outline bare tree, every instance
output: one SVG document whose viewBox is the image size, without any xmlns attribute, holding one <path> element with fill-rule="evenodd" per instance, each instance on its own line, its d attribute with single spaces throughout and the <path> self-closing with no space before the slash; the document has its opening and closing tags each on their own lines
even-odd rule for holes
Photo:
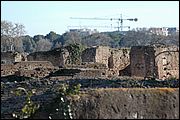
<svg viewBox="0 0 180 120">
<path fill-rule="evenodd" d="M 16 50 L 22 52 L 22 42 L 20 38 L 20 36 L 24 35 L 25 31 L 25 26 L 21 24 L 17 23 L 14 23 L 14 24 L 11 22 L 4 20 L 2 20 L 1 23 L 1 42 L 3 42 L 2 44 L 6 46 L 3 46 L 3 50 L 5 51 L 9 50 L 13 50 L 13 48 L 16 48 Z M 1 50 L 2 52 L 2 49 Z"/>
</svg>

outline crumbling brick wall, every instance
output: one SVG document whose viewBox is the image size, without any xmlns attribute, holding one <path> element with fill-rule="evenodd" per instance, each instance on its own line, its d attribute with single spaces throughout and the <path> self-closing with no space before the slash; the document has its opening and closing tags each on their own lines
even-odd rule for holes
<svg viewBox="0 0 180 120">
<path fill-rule="evenodd" d="M 144 77 L 142 78 L 150 77 L 162 79 L 166 79 L 172 77 L 180 78 L 179 77 L 179 48 L 178 48 L 174 46 L 164 47 L 160 47 L 156 48 L 148 46 L 132 46 L 130 54 L 131 76 Z"/>
<path fill-rule="evenodd" d="M 26 56 L 24 56 L 20 53 L 16 52 L 1 52 L 1 63 L 6 64 L 11 64 L 15 62 L 25 61 L 26 60 Z"/>
<path fill-rule="evenodd" d="M 123 71 L 130 63 L 130 55 L 129 57 L 130 49 L 128 48 L 123 48 L 119 49 L 109 49 L 111 50 L 111 54 L 108 59 L 108 67 L 110 70 L 108 71 L 113 71 L 115 75 L 122 75 L 124 74 L 119 74 L 119 71 Z M 126 71 L 126 72 L 130 73 L 127 71 Z"/>
<path fill-rule="evenodd" d="M 69 56 L 69 54 L 67 50 L 66 49 L 62 49 L 60 48 L 58 49 L 53 50 L 49 51 L 39 52 L 32 53 L 27 56 L 27 60 L 30 61 L 49 61 L 55 66 L 64 66 L 68 56 Z"/>
<path fill-rule="evenodd" d="M 48 61 L 24 61 L 22 62 L 17 62 L 13 64 L 9 64 L 1 65 L 1 74 L 2 76 L 13 75 L 23 76 L 30 77 L 44 77 L 46 76 L 56 68 L 52 65 L 52 63 Z"/>
<path fill-rule="evenodd" d="M 98 47 L 87 48 L 87 49 L 83 51 L 81 56 L 82 62 L 95 63 L 100 63 L 105 64 L 108 68 L 108 58 L 110 54 L 109 49 L 109 47 L 107 46 L 96 46 Z"/>
<path fill-rule="evenodd" d="M 15 75 L 20 76 L 30 77 L 35 78 L 42 78 L 49 75 L 49 73 L 53 70 L 49 69 L 45 69 L 41 68 L 42 69 L 28 70 L 19 70 L 15 72 Z"/>
<path fill-rule="evenodd" d="M 82 50 L 82 55 L 81 56 L 82 62 L 86 62 L 89 63 L 90 61 L 90 63 L 94 62 L 92 63 L 97 62 L 95 60 L 96 52 L 96 48 L 94 47 L 90 48 L 88 48 L 83 51 Z"/>
<path fill-rule="evenodd" d="M 15 71 L 15 75 L 21 76 L 32 77 L 37 77 L 41 78 L 46 76 L 49 75 L 50 71 L 51 73 L 52 71 L 54 68 L 54 67 L 51 62 L 47 61 L 25 61 L 27 62 L 23 62 L 15 63 L 15 68 L 18 68 L 16 72 Z"/>
<path fill-rule="evenodd" d="M 161 47 L 155 48 L 155 57 L 156 55 L 155 61 L 157 68 L 158 78 L 163 79 L 171 78 L 172 77 L 179 78 L 179 48 L 174 46 L 171 46 L 167 47 Z"/>
<path fill-rule="evenodd" d="M 110 48 L 107 46 L 98 46 L 96 49 L 96 53 L 95 60 L 96 62 L 104 64 L 108 67 L 108 59 L 110 55 Z"/>
<path fill-rule="evenodd" d="M 5 76 L 12 75 L 15 73 L 16 69 L 13 64 L 1 64 L 1 76 Z"/>
<path fill-rule="evenodd" d="M 147 77 L 154 77 L 154 75 L 155 69 L 154 71 L 155 61 L 154 48 L 149 46 L 133 46 L 131 49 L 130 55 L 131 71 L 131 76 L 144 77 L 142 78 Z"/>
<path fill-rule="evenodd" d="M 7 64 L 11 64 L 15 62 L 14 53 L 12 52 L 1 52 L 1 63 Z"/>
<path fill-rule="evenodd" d="M 54 68 L 54 67 L 51 62 L 47 61 L 22 61 L 24 62 L 19 62 L 14 64 L 15 68 L 27 70 L 32 70 L 38 68 Z"/>
<path fill-rule="evenodd" d="M 81 58 L 82 58 L 82 62 L 89 62 L 89 63 L 91 62 L 105 64 L 109 71 L 109 72 L 106 73 L 108 74 L 112 74 L 118 76 L 119 74 L 119 70 L 123 70 L 124 69 L 130 64 L 130 60 L 129 55 L 130 49 L 124 48 L 119 49 L 111 48 L 104 46 L 96 46 L 98 47 L 89 48 L 83 51 Z"/>
</svg>

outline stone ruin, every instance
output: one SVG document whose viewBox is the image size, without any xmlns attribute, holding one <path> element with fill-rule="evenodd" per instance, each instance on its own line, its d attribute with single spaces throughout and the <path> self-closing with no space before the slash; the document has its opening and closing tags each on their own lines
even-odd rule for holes
<svg viewBox="0 0 180 120">
<path fill-rule="evenodd" d="M 1 52 L 1 64 L 11 64 L 15 62 L 26 61 L 27 61 L 26 56 L 26 55 L 21 53 L 8 51 L 9 52 Z"/>
<path fill-rule="evenodd" d="M 175 47 L 176 46 L 162 47 L 156 47 L 156 48 L 148 46 L 135 46 L 131 48 L 130 56 L 131 66 L 131 76 L 136 76 L 146 78 L 151 77 L 149 78 L 154 78 L 163 79 L 174 78 L 172 77 L 179 79 L 179 48 Z"/>
<path fill-rule="evenodd" d="M 111 48 L 107 46 L 96 46 L 98 47 L 93 47 L 85 49 L 82 53 L 81 58 L 82 62 L 81 65 L 69 65 L 65 63 L 70 53 L 65 49 L 59 48 L 54 50 L 43 52 L 36 52 L 31 54 L 26 57 L 28 61 L 24 62 L 15 63 L 7 65 L 0 64 L 2 68 L 1 71 L 1 75 L 11 75 L 15 74 L 20 76 L 39 77 L 43 77 L 48 75 L 55 67 L 58 69 L 65 69 L 69 68 L 69 70 L 74 69 L 79 69 L 82 71 L 74 76 L 78 77 L 86 77 L 84 76 L 93 77 L 108 77 L 129 76 L 143 78 L 150 78 L 167 79 L 173 77 L 179 79 L 179 48 L 174 46 L 164 47 L 140 46 L 134 46 L 130 49 L 131 48 L 121 48 L 117 49 L 115 48 Z M 3 60 L 9 61 L 13 62 L 22 60 L 21 57 L 4 57 L 6 56 L 1 54 L 1 58 L 3 55 Z M 20 58 L 16 60 L 15 58 Z"/>
<path fill-rule="evenodd" d="M 62 66 L 66 64 L 65 60 L 68 54 L 60 53 L 63 51 L 56 52 L 56 54 L 45 54 L 45 51 L 42 56 L 39 52 L 35 58 L 32 53 L 28 59 L 35 60 L 40 60 L 38 61 L 24 61 L 14 62 L 12 58 L 12 64 L 1 64 L 1 76 L 13 75 L 30 77 L 43 78 L 35 81 L 29 80 L 20 82 L 6 83 L 2 82 L 1 87 L 3 87 L 1 92 L 2 96 L 1 98 L 2 102 L 1 112 L 2 118 L 12 118 L 12 113 L 17 110 L 21 110 L 23 104 L 24 96 L 20 99 L 13 95 L 11 91 L 20 86 L 27 86 L 31 88 L 36 88 L 37 92 L 35 96 L 33 96 L 33 101 L 47 107 L 45 103 L 54 103 L 57 105 L 54 101 L 55 96 L 49 90 L 60 87 L 58 85 L 65 81 L 69 84 L 81 83 L 84 88 L 81 92 L 80 97 L 74 96 L 72 109 L 75 115 L 75 119 L 83 119 L 100 118 L 105 119 L 109 118 L 136 119 L 156 118 L 165 119 L 179 118 L 179 87 L 178 82 L 170 81 L 166 82 L 167 85 L 162 81 L 156 81 L 152 85 L 152 80 L 143 80 L 134 85 L 139 85 L 143 88 L 131 88 L 130 86 L 138 82 L 131 83 L 136 80 L 133 77 L 131 82 L 126 81 L 120 79 L 117 81 L 104 79 L 102 83 L 101 79 L 92 79 L 92 77 L 109 76 L 121 76 L 126 75 L 144 78 L 153 77 L 161 79 L 166 79 L 170 77 L 175 77 L 179 80 L 179 48 L 171 46 L 172 47 L 160 47 L 156 48 L 149 46 L 135 46 L 130 49 L 123 48 L 119 49 L 110 48 L 108 47 L 99 46 L 97 47 L 89 48 L 84 51 L 81 57 L 83 62 L 81 66 L 69 66 L 72 69 L 60 68 L 56 66 Z M 65 70 L 70 72 L 77 67 L 79 73 L 74 75 L 76 78 L 84 76 L 91 77 L 90 79 L 70 79 L 73 77 L 65 76 L 56 76 L 52 79 L 44 78 L 55 71 L 60 70 Z M 37 118 L 48 118 L 50 114 L 44 110 L 37 112 Z M 166 88 L 172 83 L 177 87 Z M 163 84 L 165 88 L 150 88 L 148 87 L 162 87 Z M 97 88 L 90 91 L 87 90 L 90 88 Z M 50 105 L 51 109 L 56 107 Z M 144 84 L 145 82 L 149 82 L 149 84 Z M 115 87 L 122 87 L 120 88 L 113 88 Z M 52 60 L 50 61 L 44 61 L 46 60 Z M 161 85 L 158 84 L 161 82 Z"/>
<path fill-rule="evenodd" d="M 107 76 L 118 76 L 120 71 L 122 72 L 123 70 L 129 66 L 130 62 L 129 54 L 130 50 L 129 48 L 124 48 L 118 49 L 112 48 L 105 46 L 98 46 L 96 47 L 88 48 L 82 52 L 82 57 L 81 55 L 82 62 L 91 63 L 98 63 L 105 64 L 107 68 Z"/>
<path fill-rule="evenodd" d="M 171 46 L 167 47 L 161 48 L 156 48 L 155 51 L 155 65 L 157 69 L 156 71 L 158 74 L 158 78 L 161 79 L 165 79 L 169 78 L 174 77 L 178 79 L 179 79 L 179 47 Z"/>
<path fill-rule="evenodd" d="M 130 64 L 131 72 L 131 76 L 135 76 L 144 78 L 145 77 L 155 77 L 154 73 L 155 71 L 155 58 L 154 49 L 153 47 L 141 46 L 133 46 L 131 49 L 130 56 L 130 60 L 131 66 Z"/>
<path fill-rule="evenodd" d="M 89 48 L 82 52 L 82 62 L 92 63 L 96 63 L 94 62 L 105 64 L 107 67 L 107 76 L 129 76 L 143 78 L 154 78 L 163 79 L 174 78 L 172 77 L 179 79 L 179 48 L 174 46 L 163 47 L 163 46 L 159 47 L 145 46 L 133 46 L 131 49 L 127 48 L 121 48 L 119 49 L 111 48 L 103 46 L 96 46 L 98 47 Z"/>
<path fill-rule="evenodd" d="M 32 53 L 27 56 L 27 60 L 30 61 L 50 61 L 54 66 L 63 67 L 65 65 L 67 58 L 69 55 L 69 53 L 67 49 L 63 48 L 64 49 L 60 48 L 59 48 L 49 51 L 38 52 Z"/>
<path fill-rule="evenodd" d="M 22 62 L 18 62 L 11 64 L 5 64 L 1 65 L 1 76 L 15 75 L 19 76 L 34 77 L 38 78 L 42 78 L 48 75 L 53 71 L 54 71 L 55 67 L 53 66 L 51 62 L 47 61 L 20 61 Z"/>
</svg>

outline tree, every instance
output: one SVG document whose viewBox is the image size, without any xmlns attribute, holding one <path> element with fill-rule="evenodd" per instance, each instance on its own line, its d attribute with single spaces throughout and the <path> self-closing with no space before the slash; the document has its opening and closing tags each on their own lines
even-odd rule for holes
<svg viewBox="0 0 180 120">
<path fill-rule="evenodd" d="M 56 32 L 50 31 L 50 33 L 45 36 L 45 38 L 50 40 L 50 42 L 52 42 L 61 37 L 59 36 L 61 35 L 54 33 Z"/>
<path fill-rule="evenodd" d="M 24 52 L 31 53 L 31 52 L 35 52 L 36 50 L 36 46 L 37 46 L 35 42 L 32 37 L 31 37 L 28 35 L 24 36 L 21 37 L 23 44 L 23 48 Z"/>
<path fill-rule="evenodd" d="M 52 45 L 53 44 L 46 39 L 40 39 L 37 43 L 36 51 L 47 51 L 51 49 Z"/>
<path fill-rule="evenodd" d="M 22 46 L 22 42 L 20 38 L 20 36 L 24 35 L 25 31 L 25 26 L 21 24 L 17 23 L 13 23 L 5 20 L 2 20 L 1 23 L 1 41 L 3 45 L 3 49 L 1 49 L 2 52 L 2 50 L 6 51 L 9 50 L 13 50 L 13 47 L 15 51 L 23 52 L 21 51 L 23 51 Z"/>
<path fill-rule="evenodd" d="M 64 46 L 72 44 L 81 43 L 81 39 L 82 39 L 79 33 L 77 32 L 69 32 L 63 35 L 64 43 L 63 45 L 66 45 Z"/>
<path fill-rule="evenodd" d="M 33 40 L 37 43 L 39 40 L 44 39 L 46 38 L 42 35 L 35 35 L 33 38 Z"/>
</svg>

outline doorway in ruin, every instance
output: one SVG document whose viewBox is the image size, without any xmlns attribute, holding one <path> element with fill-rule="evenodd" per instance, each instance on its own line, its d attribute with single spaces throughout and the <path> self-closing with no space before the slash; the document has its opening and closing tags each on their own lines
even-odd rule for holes
<svg viewBox="0 0 180 120">
<path fill-rule="evenodd" d="M 109 58 L 108 59 L 108 68 L 112 68 L 111 69 L 114 67 L 113 58 L 113 53 L 111 51 L 111 54 Z"/>
</svg>

